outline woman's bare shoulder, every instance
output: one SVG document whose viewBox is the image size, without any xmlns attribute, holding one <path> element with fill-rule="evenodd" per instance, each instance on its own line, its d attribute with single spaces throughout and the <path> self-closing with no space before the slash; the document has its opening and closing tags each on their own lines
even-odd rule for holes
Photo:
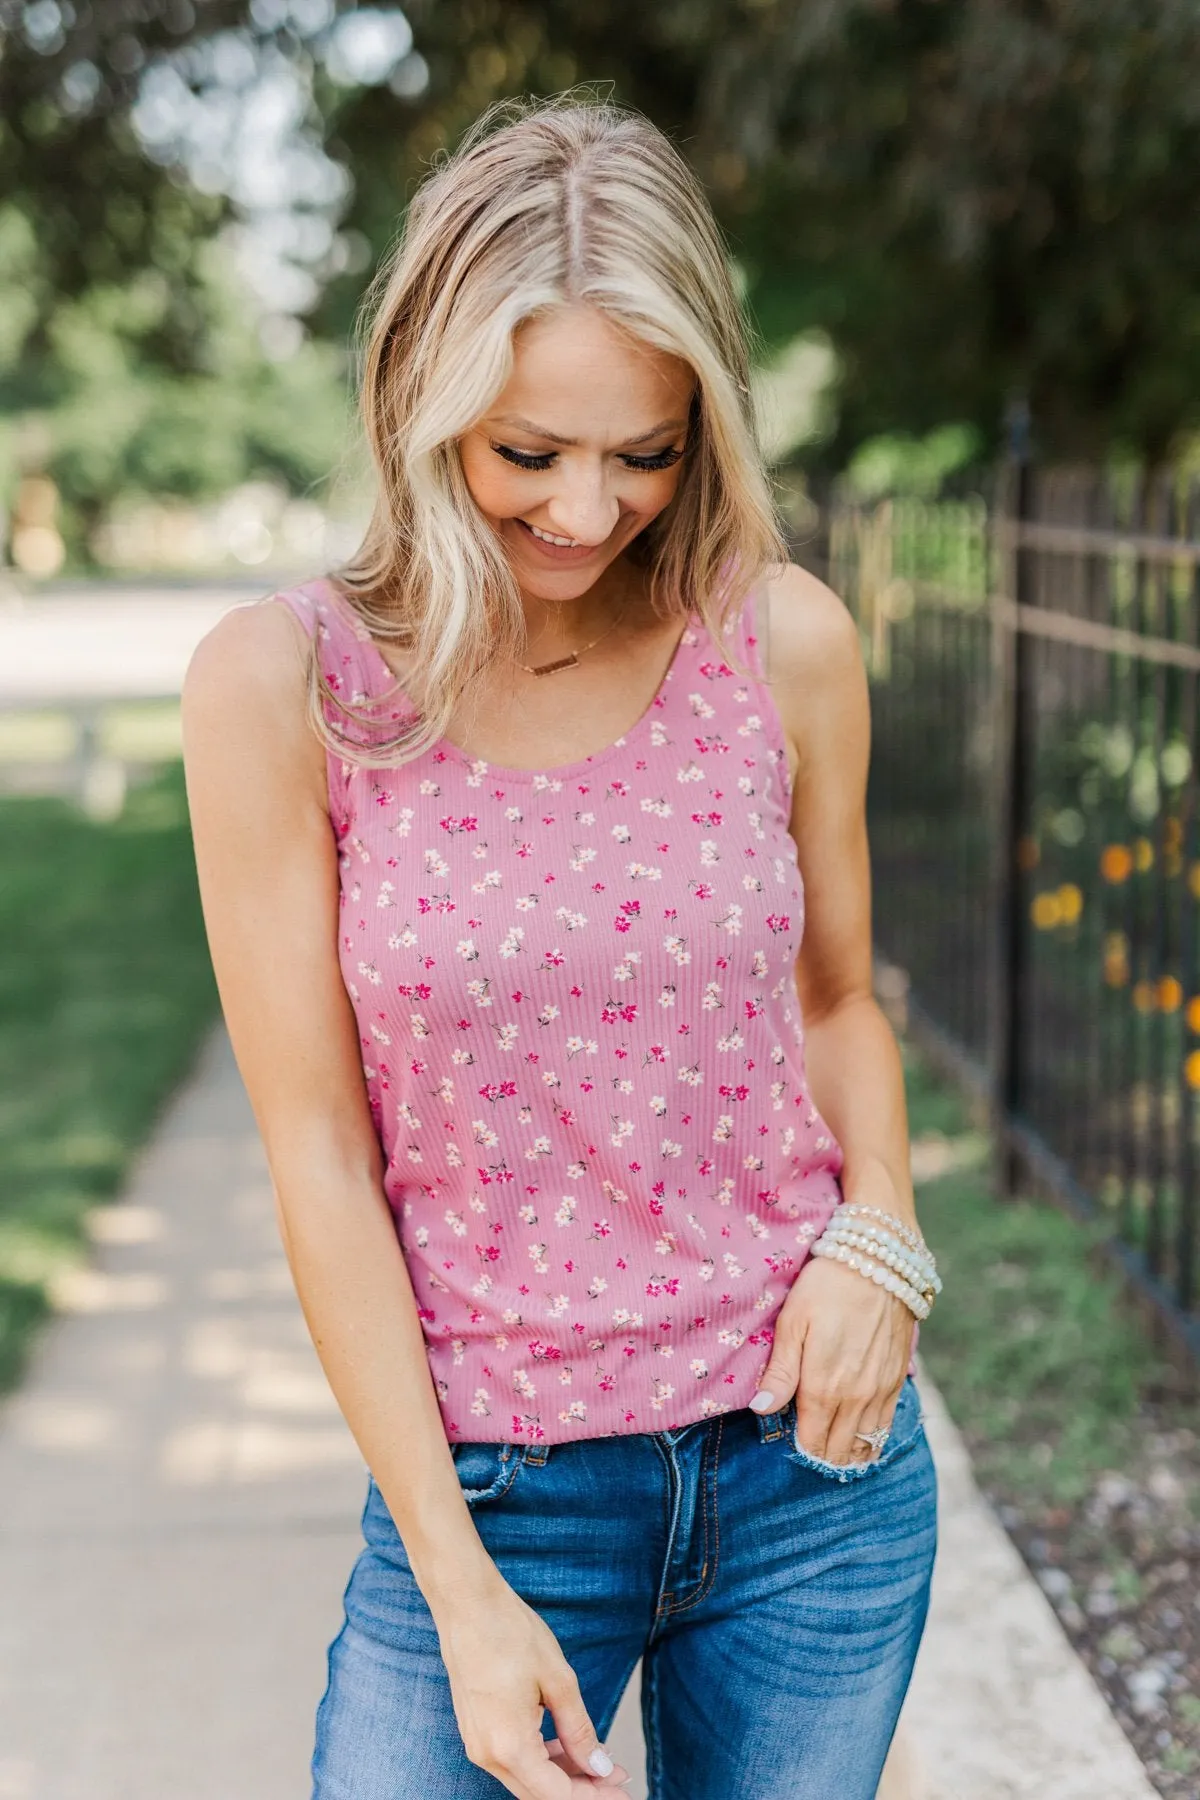
<svg viewBox="0 0 1200 1800">
<path fill-rule="evenodd" d="M 845 603 L 828 585 L 808 571 L 792 563 L 777 566 L 768 572 L 764 585 L 769 613 L 767 639 L 771 680 L 791 686 L 850 677 L 862 666 L 857 626 Z"/>
<path fill-rule="evenodd" d="M 286 603 L 275 597 L 231 609 L 208 632 L 194 651 L 185 677 L 182 700 L 185 753 L 191 762 L 208 752 L 221 757 L 250 755 L 247 771 L 274 761 L 282 751 L 293 764 L 297 756 L 315 778 L 323 762 L 321 747 L 308 719 L 307 664 L 309 640 L 303 625 Z"/>
</svg>

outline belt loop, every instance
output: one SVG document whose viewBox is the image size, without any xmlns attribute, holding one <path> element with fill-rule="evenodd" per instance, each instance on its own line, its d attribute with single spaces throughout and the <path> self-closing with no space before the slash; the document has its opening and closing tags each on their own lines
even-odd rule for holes
<svg viewBox="0 0 1200 1800">
<path fill-rule="evenodd" d="M 531 1444 L 527 1444 L 524 1448 L 522 1461 L 535 1466 L 541 1466 L 546 1463 L 551 1447 L 547 1441 Z"/>
<path fill-rule="evenodd" d="M 753 1413 L 758 1426 L 761 1441 L 766 1442 L 774 1441 L 786 1433 L 788 1406 L 778 1411 L 764 1414 Z"/>
</svg>

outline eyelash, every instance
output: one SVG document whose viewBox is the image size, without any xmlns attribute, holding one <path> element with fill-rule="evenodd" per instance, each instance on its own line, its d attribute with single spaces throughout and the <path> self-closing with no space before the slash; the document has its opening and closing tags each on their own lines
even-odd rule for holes
<svg viewBox="0 0 1200 1800">
<path fill-rule="evenodd" d="M 554 459 L 554 453 L 535 454 L 522 452 L 511 447 L 493 442 L 490 446 L 496 454 L 520 469 L 539 472 L 549 469 Z M 625 456 L 620 459 L 633 472 L 659 472 L 670 468 L 681 459 L 684 451 L 672 447 L 645 458 Z"/>
</svg>

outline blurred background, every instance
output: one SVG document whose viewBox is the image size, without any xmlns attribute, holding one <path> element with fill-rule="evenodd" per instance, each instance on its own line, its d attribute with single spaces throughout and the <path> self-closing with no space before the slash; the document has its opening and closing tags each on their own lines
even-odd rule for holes
<svg viewBox="0 0 1200 1800">
<path fill-rule="evenodd" d="M 926 1229 L 952 1277 L 922 1343 L 985 1488 L 1163 1795 L 1200 1793 L 1200 1451 L 1193 1403 L 1200 1342 L 1200 817 L 1195 766 L 1200 675 L 1200 9 L 1187 0 L 442 0 L 373 6 L 334 0 L 0 0 L 0 1385 L 16 1388 L 40 1320 L 79 1303 L 106 1207 L 215 1019 L 178 768 L 178 689 L 191 647 L 225 607 L 325 569 L 356 544 L 369 497 L 354 417 L 355 308 L 422 172 L 492 100 L 586 83 L 642 109 L 673 135 L 703 178 L 729 240 L 757 341 L 756 402 L 795 556 L 829 579 L 856 613 L 872 685 L 876 742 L 870 800 L 880 989 L 904 1037 Z"/>
</svg>

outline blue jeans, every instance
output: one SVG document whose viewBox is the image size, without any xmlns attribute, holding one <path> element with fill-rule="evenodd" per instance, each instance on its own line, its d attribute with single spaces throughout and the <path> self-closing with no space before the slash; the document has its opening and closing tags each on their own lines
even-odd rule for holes
<svg viewBox="0 0 1200 1800">
<path fill-rule="evenodd" d="M 458 1474 L 483 1542 L 508 1583 L 552 1627 L 603 1742 L 636 1663 L 643 1658 L 642 1705 L 651 1800 L 873 1800 L 924 1628 L 936 1537 L 936 1477 L 912 1378 L 902 1389 L 890 1439 L 878 1461 L 844 1468 L 816 1461 L 795 1444 L 795 1402 L 772 1416 L 738 1410 L 673 1430 L 550 1445 L 462 1444 L 453 1448 Z M 318 1713 L 313 1800 L 499 1800 L 508 1790 L 465 1757 L 433 1622 L 383 1498 L 372 1480 L 363 1519 L 365 1544 L 345 1592 L 345 1623 L 330 1649 L 328 1686 Z M 547 1711 L 542 1733 L 556 1735 Z"/>
</svg>

